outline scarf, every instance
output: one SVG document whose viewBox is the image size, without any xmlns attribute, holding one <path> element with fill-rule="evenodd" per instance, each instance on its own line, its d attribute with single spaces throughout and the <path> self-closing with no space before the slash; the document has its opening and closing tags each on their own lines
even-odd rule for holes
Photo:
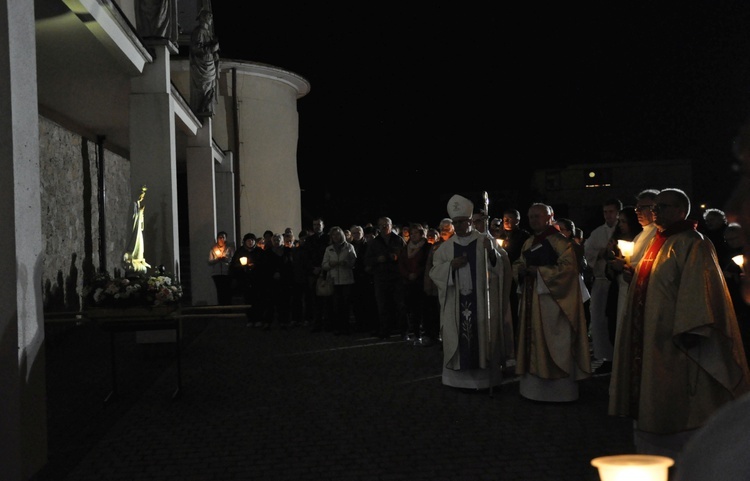
<svg viewBox="0 0 750 481">
<path fill-rule="evenodd" d="M 421 250 L 425 242 L 425 239 L 421 239 L 420 241 L 415 243 L 411 242 L 407 243 L 407 254 L 408 258 L 411 258 Z"/>
</svg>

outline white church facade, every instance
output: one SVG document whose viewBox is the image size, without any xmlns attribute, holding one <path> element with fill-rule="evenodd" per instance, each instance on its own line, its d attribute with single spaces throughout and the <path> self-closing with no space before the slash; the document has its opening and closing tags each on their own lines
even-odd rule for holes
<svg viewBox="0 0 750 481">
<path fill-rule="evenodd" d="M 13 255 L 2 256 L 3 270 L 10 274 L 6 289 L 0 290 L 0 433 L 0 469 L 5 480 L 26 480 L 46 463 L 45 350 L 45 311 L 75 311 L 80 309 L 80 293 L 84 280 L 94 272 L 121 269 L 123 250 L 129 234 L 132 203 L 146 184 L 144 237 L 146 259 L 152 266 L 161 265 L 181 278 L 193 305 L 215 304 L 216 296 L 206 260 L 218 230 L 225 230 L 236 243 L 245 232 L 301 227 L 301 197 L 296 165 L 298 126 L 297 101 L 311 89 L 305 78 L 278 67 L 242 60 L 220 59 L 217 103 L 212 117 L 198 117 L 190 108 L 190 62 L 184 54 L 185 38 L 144 38 L 138 28 L 138 0 L 37 0 L 33 2 L 1 0 L 4 14 L 0 19 L 5 41 L 0 44 L 0 81 L 4 111 L 0 159 L 3 169 L 0 192 L 5 227 L 0 235 L 0 246 Z M 182 1 L 174 18 L 195 19 L 200 6 L 210 8 L 210 2 Z M 164 3 L 176 9 L 177 1 L 173 0 L 152 3 Z"/>
</svg>

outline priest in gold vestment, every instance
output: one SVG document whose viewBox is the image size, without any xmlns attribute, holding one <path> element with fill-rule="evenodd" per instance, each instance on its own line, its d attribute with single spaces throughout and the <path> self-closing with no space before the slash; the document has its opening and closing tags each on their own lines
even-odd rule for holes
<svg viewBox="0 0 750 481">
<path fill-rule="evenodd" d="M 528 213 L 532 235 L 524 242 L 521 255 L 513 264 L 513 272 L 522 290 L 520 297 L 519 330 L 516 371 L 521 377 L 519 384 L 520 394 L 527 399 L 543 402 L 569 402 L 577 400 L 579 396 L 578 381 L 591 377 L 591 365 L 586 323 L 577 257 L 570 242 L 553 224 L 552 207 L 539 203 L 530 205 Z"/>
<path fill-rule="evenodd" d="M 614 360 L 610 389 L 609 414 L 634 418 L 634 440 L 638 453 L 662 455 L 677 458 L 685 442 L 721 406 L 750 390 L 749 372 L 732 303 L 711 241 L 696 231 L 696 222 L 688 219 L 690 200 L 681 189 L 664 189 L 657 195 L 653 212 L 658 231 L 637 267 L 628 290 L 628 303 L 625 314 L 616 334 Z"/>
</svg>

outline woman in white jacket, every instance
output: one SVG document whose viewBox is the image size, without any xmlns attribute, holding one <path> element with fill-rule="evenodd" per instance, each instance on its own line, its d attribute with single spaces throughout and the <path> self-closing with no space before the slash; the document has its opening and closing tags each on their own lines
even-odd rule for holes
<svg viewBox="0 0 750 481">
<path fill-rule="evenodd" d="M 353 245 L 346 241 L 344 232 L 339 226 L 333 226 L 329 232 L 331 242 L 326 248 L 322 263 L 323 272 L 334 282 L 333 309 L 333 327 L 335 335 L 347 334 L 351 333 L 349 322 L 351 289 L 354 282 L 354 276 L 353 271 L 357 256 Z"/>
</svg>

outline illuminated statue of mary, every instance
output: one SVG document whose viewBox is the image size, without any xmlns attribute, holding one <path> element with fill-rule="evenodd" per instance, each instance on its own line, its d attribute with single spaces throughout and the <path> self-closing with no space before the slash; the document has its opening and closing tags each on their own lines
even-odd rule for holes
<svg viewBox="0 0 750 481">
<path fill-rule="evenodd" d="M 143 185 L 138 199 L 134 204 L 132 231 L 126 250 L 123 256 L 123 263 L 126 273 L 146 273 L 150 266 L 146 261 L 144 255 L 145 251 L 143 235 L 144 225 L 144 212 L 145 206 L 143 202 L 147 189 L 145 185 Z"/>
</svg>

